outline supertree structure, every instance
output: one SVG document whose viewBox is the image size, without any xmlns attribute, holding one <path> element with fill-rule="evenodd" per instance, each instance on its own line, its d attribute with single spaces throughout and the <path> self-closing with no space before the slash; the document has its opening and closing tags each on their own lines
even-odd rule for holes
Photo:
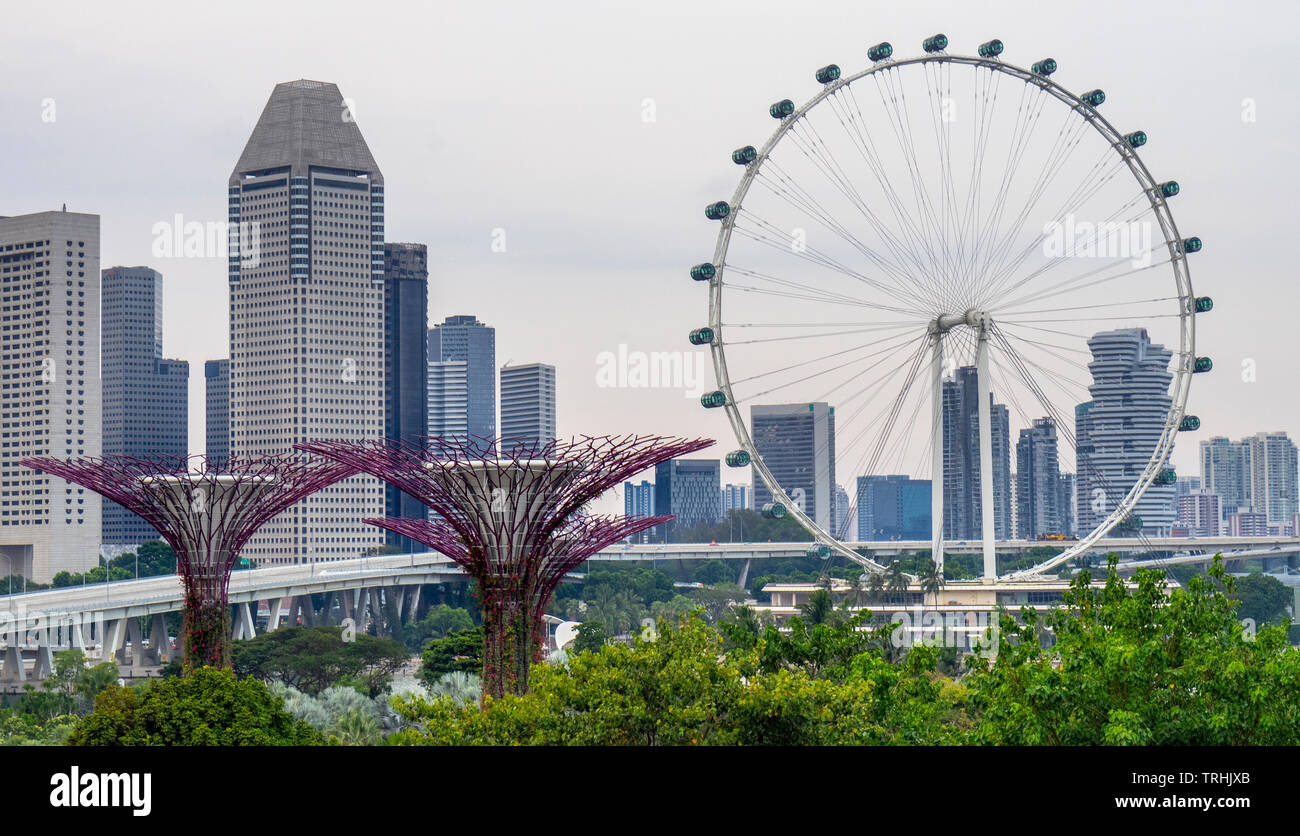
<svg viewBox="0 0 1300 836">
<path fill-rule="evenodd" d="M 383 480 L 427 505 L 435 512 L 432 520 L 370 519 L 365 521 L 410 537 L 448 556 L 461 566 L 477 587 L 484 618 L 484 696 L 527 692 L 529 666 L 540 657 L 543 634 L 542 612 L 563 576 L 600 549 L 627 536 L 670 520 L 671 516 L 633 518 L 584 514 L 586 504 L 627 478 L 658 463 L 705 448 L 712 440 L 629 435 L 591 437 L 537 444 L 479 438 L 459 439 L 432 438 L 411 442 L 373 441 L 316 441 L 297 445 L 298 449 L 339 461 Z"/>
<path fill-rule="evenodd" d="M 185 671 L 204 666 L 229 668 L 231 647 L 228 599 L 230 573 L 244 545 L 262 525 L 303 498 L 357 472 L 351 464 L 301 455 L 229 457 L 217 468 L 204 457 L 86 457 L 64 460 L 45 457 L 24 458 L 21 464 L 88 488 L 132 511 L 154 527 L 175 552 L 184 587 Z"/>
</svg>

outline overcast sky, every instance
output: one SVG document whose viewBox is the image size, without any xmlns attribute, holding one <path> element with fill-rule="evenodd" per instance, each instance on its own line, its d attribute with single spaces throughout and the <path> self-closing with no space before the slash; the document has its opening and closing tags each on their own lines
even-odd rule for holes
<svg viewBox="0 0 1300 836">
<path fill-rule="evenodd" d="M 1116 125 L 1145 129 L 1152 139 L 1141 155 L 1158 178 L 1177 178 L 1184 190 L 1173 207 L 1181 232 L 1204 238 L 1205 248 L 1191 263 L 1193 288 L 1216 299 L 1215 312 L 1199 321 L 1197 352 L 1215 358 L 1215 372 L 1195 379 L 1188 408 L 1204 421 L 1195 439 L 1281 429 L 1300 436 L 1296 247 L 1297 30 L 1296 5 L 1282 2 L 967 3 L 899 2 L 738 2 L 397 4 L 371 3 L 23 3 L 6 9 L 0 107 L 1 215 L 67 208 L 102 216 L 102 265 L 149 265 L 164 273 L 164 354 L 190 361 L 190 448 L 203 450 L 203 361 L 228 353 L 227 284 L 223 258 L 154 258 L 152 227 L 179 214 L 187 221 L 224 222 L 226 180 L 275 83 L 305 77 L 338 83 L 385 177 L 387 237 L 430 246 L 430 321 L 470 312 L 497 329 L 497 362 L 547 362 L 558 366 L 559 434 L 638 431 L 719 437 L 718 455 L 734 447 L 724 416 L 675 390 L 600 389 L 595 378 L 600 352 L 686 350 L 685 334 L 706 320 L 707 298 L 685 271 L 711 255 L 717 228 L 701 216 L 704 203 L 730 196 L 740 171 L 727 158 L 733 147 L 764 140 L 774 127 L 766 106 L 784 96 L 801 103 L 817 90 L 811 71 L 833 61 L 849 72 L 865 66 L 867 45 L 890 39 L 899 57 L 919 53 L 922 37 L 944 31 L 956 53 L 971 54 L 984 39 L 1002 38 L 1008 60 L 1023 65 L 1050 55 L 1062 65 L 1055 79 L 1071 90 L 1105 89 L 1105 115 Z M 1198 473 L 1196 446 L 1185 438 L 1173 456 L 1182 473 Z M 1255 362 L 1255 383 L 1241 380 L 1245 360 Z M 505 231 L 505 252 L 492 251 L 497 229 Z"/>
</svg>

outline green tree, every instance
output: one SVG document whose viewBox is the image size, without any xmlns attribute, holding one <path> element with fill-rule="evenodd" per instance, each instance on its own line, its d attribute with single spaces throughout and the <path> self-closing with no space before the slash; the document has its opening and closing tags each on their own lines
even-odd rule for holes
<svg viewBox="0 0 1300 836">
<path fill-rule="evenodd" d="M 901 601 L 903 595 L 909 590 L 909 583 L 902 559 L 891 562 L 885 571 L 885 590 L 893 599 Z"/>
<path fill-rule="evenodd" d="M 1256 572 L 1246 576 L 1235 579 L 1235 587 L 1232 597 L 1239 602 L 1238 615 L 1241 619 L 1249 618 L 1254 620 L 1257 625 L 1272 624 L 1289 624 L 1291 619 L 1288 610 L 1294 599 L 1292 590 L 1275 577 Z"/>
<path fill-rule="evenodd" d="M 807 601 L 800 605 L 800 611 L 805 622 L 811 626 L 831 623 L 835 615 L 833 600 L 830 591 L 824 587 L 820 587 L 812 593 Z"/>
<path fill-rule="evenodd" d="M 921 563 L 918 576 L 922 593 L 932 595 L 935 606 L 937 606 L 939 594 L 945 585 L 945 580 L 942 572 L 931 558 L 925 558 Z"/>
<path fill-rule="evenodd" d="M 484 637 L 482 626 L 469 630 L 451 634 L 442 639 L 434 639 L 429 642 L 422 653 L 421 678 L 432 687 L 444 674 L 458 671 L 478 673 L 482 665 L 482 654 Z"/>
<path fill-rule="evenodd" d="M 977 740 L 988 743 L 1018 745 L 1295 745 L 1300 739 L 1300 653 L 1288 645 L 1284 627 L 1265 627 L 1253 640 L 1242 632 L 1231 597 L 1234 581 L 1217 557 L 1207 576 L 1193 576 L 1184 589 L 1168 590 L 1162 571 L 1139 570 L 1132 585 L 1118 578 L 1113 557 L 1105 587 L 1092 587 L 1089 572 L 1081 572 L 1065 595 L 1065 606 L 1048 613 L 1045 622 L 1057 638 L 1049 651 L 1039 644 L 1040 619 L 1033 609 L 1023 608 L 1019 622 L 1003 616 L 996 660 L 968 657 L 972 671 L 965 679 L 980 715 Z"/>
<path fill-rule="evenodd" d="M 307 694 L 315 695 L 332 685 L 355 679 L 373 697 L 387 690 L 392 674 L 409 660 L 411 654 L 400 641 L 357 633 L 351 641 L 345 641 L 338 627 L 322 626 L 313 628 L 286 627 L 265 633 L 253 639 L 233 643 L 232 658 L 234 671 L 239 677 L 252 676 L 264 681 L 281 681 Z"/>
<path fill-rule="evenodd" d="M 408 625 L 404 628 L 404 643 L 413 651 L 420 651 L 430 639 L 440 639 L 454 633 L 472 629 L 475 625 L 469 611 L 463 608 L 452 607 L 446 604 L 440 604 L 430 608 L 422 620 Z"/>
<path fill-rule="evenodd" d="M 140 694 L 130 687 L 110 686 L 97 695 L 94 712 L 81 719 L 67 740 L 70 745 L 93 746 L 232 746 L 318 745 L 325 741 L 320 733 L 284 710 L 282 700 L 269 692 L 266 685 L 253 678 L 236 679 L 229 671 L 201 667 L 188 676 L 155 681 Z"/>
<path fill-rule="evenodd" d="M 581 622 L 577 629 L 577 634 L 573 647 L 575 653 L 597 651 L 607 643 L 608 637 L 601 622 L 593 620 Z"/>
</svg>

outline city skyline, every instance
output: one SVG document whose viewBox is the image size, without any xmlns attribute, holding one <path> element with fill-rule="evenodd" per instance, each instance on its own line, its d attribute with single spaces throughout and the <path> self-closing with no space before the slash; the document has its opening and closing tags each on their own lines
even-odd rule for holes
<svg viewBox="0 0 1300 836">
<path fill-rule="evenodd" d="M 304 49 L 290 45 L 287 55 L 271 58 L 253 52 L 250 67 L 237 71 L 221 90 L 205 86 L 181 99 L 183 119 L 159 122 L 160 137 L 173 137 L 169 145 L 220 161 L 224 149 L 249 129 L 248 103 L 263 96 L 271 84 L 302 76 L 329 78 L 356 99 L 357 111 L 372 142 L 384 144 L 386 167 L 401 166 L 407 183 L 390 201 L 396 223 L 391 239 L 428 241 L 438 252 L 430 298 L 431 321 L 463 309 L 493 318 L 503 334 L 501 357 L 534 355 L 543 343 L 538 330 L 498 303 L 503 296 L 519 299 L 521 306 L 560 314 L 561 307 L 539 292 L 554 277 L 591 298 L 592 310 L 617 311 L 597 304 L 605 295 L 595 275 L 605 276 L 611 253 L 638 253 L 636 260 L 616 259 L 632 281 L 671 274 L 708 243 L 708 235 L 686 217 L 699 203 L 727 190 L 716 169 L 704 162 L 687 162 L 681 185 L 639 186 L 635 217 L 657 233 L 669 230 L 671 244 L 646 247 L 646 235 L 612 235 L 609 218 L 584 207 L 601 204 L 597 172 L 581 177 L 582 196 L 545 224 L 552 243 L 527 218 L 527 206 L 541 206 L 539 189 L 554 182 L 544 173 L 525 175 L 522 185 L 473 162 L 463 174 L 447 168 L 453 179 L 445 206 L 414 212 L 427 184 L 444 171 L 423 173 L 410 154 L 437 141 L 447 153 L 466 147 L 465 136 L 491 136 L 492 109 L 472 106 L 461 126 L 433 116 L 446 110 L 425 105 L 426 118 L 392 105 L 378 85 L 367 86 L 356 60 L 341 56 L 338 69 L 324 68 Z M 19 170 L 8 213 L 55 208 L 66 199 L 72 207 L 105 217 L 105 263 L 145 264 L 164 273 L 168 283 L 166 325 L 179 339 L 174 353 L 192 365 L 224 355 L 225 335 L 185 326 L 194 321 L 193 311 L 222 306 L 221 259 L 153 258 L 154 223 L 170 222 L 178 211 L 189 221 L 221 220 L 224 212 L 211 195 L 211 178 L 187 176 L 178 154 L 166 159 L 173 184 L 149 192 L 135 185 L 102 198 L 95 178 L 32 181 L 22 164 L 54 137 L 56 153 L 71 153 L 81 141 L 67 135 L 75 132 L 90 141 L 95 104 L 72 95 L 65 82 L 78 69 L 53 67 L 37 52 L 23 56 L 48 69 L 46 90 L 15 85 L 4 104 L 16 113 L 31 111 L 5 149 Z M 716 119 L 737 121 L 715 150 L 725 154 L 738 143 L 767 129 L 762 115 L 751 112 L 789 84 L 780 82 L 831 59 L 846 61 L 861 51 L 858 26 L 841 35 L 825 31 L 820 20 L 794 22 L 798 46 L 767 68 L 757 61 L 747 70 L 757 76 L 752 90 L 736 96 L 725 90 L 701 90 L 693 62 L 673 68 L 646 59 L 658 33 L 689 19 L 702 44 L 726 27 L 749 38 L 746 48 L 756 55 L 786 38 L 762 31 L 774 19 L 772 9 L 758 5 L 747 22 L 693 15 L 680 8 L 665 8 L 643 22 L 645 29 L 633 39 L 628 60 L 607 62 L 614 75 L 583 80 L 573 71 L 544 71 L 527 85 L 540 91 L 575 84 L 596 94 L 599 112 L 585 117 L 613 147 L 641 149 L 653 159 L 666 151 L 702 150 L 681 120 L 722 107 Z M 1279 59 L 1261 45 L 1258 31 L 1234 39 L 1231 24 L 1214 38 L 1183 21 L 1167 22 L 1185 42 L 1235 51 L 1249 49 L 1252 58 L 1232 80 L 1207 80 L 1206 100 L 1225 113 L 1224 125 L 1197 126 L 1197 142 L 1191 143 L 1185 107 L 1141 94 L 1143 81 L 1158 64 L 1162 72 L 1196 72 L 1195 46 L 1174 55 L 1149 56 L 1142 46 L 1142 19 L 1156 13 L 1127 9 L 1138 16 L 1132 27 L 1105 26 L 1106 48 L 1127 55 L 1121 66 L 1107 67 L 1101 41 L 1080 37 L 1079 21 L 1047 17 L 1031 27 L 1008 16 L 997 32 L 1021 58 L 1027 49 L 1052 53 L 1078 78 L 1087 77 L 1117 94 L 1106 104 L 1130 123 L 1139 121 L 1155 137 L 1176 138 L 1153 151 L 1164 169 L 1178 169 L 1185 185 L 1197 159 L 1218 147 L 1229 148 L 1246 166 L 1262 165 L 1237 152 L 1243 142 L 1249 147 L 1267 146 L 1295 128 L 1295 117 L 1278 106 L 1270 64 Z M 1201 415 L 1209 432 L 1239 437 L 1266 427 L 1296 431 L 1294 397 L 1280 388 L 1284 378 L 1277 359 L 1284 355 L 1281 329 L 1246 327 L 1256 315 L 1287 306 L 1260 306 L 1270 290 L 1284 299 L 1294 298 L 1295 288 L 1275 278 L 1269 286 L 1268 265 L 1248 263 L 1238 268 L 1261 278 L 1259 287 L 1234 288 L 1234 303 L 1217 308 L 1214 321 L 1206 326 L 1204 344 L 1218 354 L 1224 374 L 1197 379 L 1188 409 Z M 624 425 L 690 430 L 703 425 L 714 436 L 725 438 L 725 423 L 712 416 L 701 417 L 684 398 L 680 405 L 673 393 L 631 389 L 591 414 L 582 405 L 594 388 L 594 354 L 623 342 L 645 349 L 678 349 L 677 331 L 696 325 L 699 308 L 686 287 L 643 309 L 648 322 L 633 325 L 626 336 L 597 321 L 587 344 L 561 345 L 547 360 L 572 371 L 560 384 L 574 389 L 561 395 L 560 426 L 572 432 Z M 1254 178 L 1205 174 L 1199 190 L 1214 194 L 1222 212 L 1187 202 L 1178 207 L 1180 226 L 1205 229 L 1199 218 L 1215 217 L 1215 230 L 1193 272 L 1197 289 L 1225 299 L 1215 267 L 1234 255 L 1231 241 L 1272 238 L 1270 214 L 1242 184 Z M 973 10 L 884 10 L 870 28 L 891 34 L 896 43 L 941 29 L 972 44 L 987 35 L 988 24 Z M 147 109 L 157 88 L 129 83 L 133 68 L 108 69 L 102 84 L 111 84 L 126 100 L 116 97 L 114 107 Z M 476 200 L 463 186 L 470 176 L 493 186 L 479 191 L 512 195 L 511 210 L 496 218 L 498 202 Z M 201 401 L 191 387 L 191 450 L 201 449 Z M 1231 118 L 1248 96 L 1260 103 L 1260 121 L 1247 125 Z M 148 35 L 147 25 L 125 33 L 102 33 L 104 50 Z M 1193 472 L 1197 453 L 1181 443 L 1173 455 L 1181 472 Z M 58 122 L 40 123 L 38 102 L 49 95 L 58 102 Z M 660 120 L 650 125 L 640 122 L 642 99 L 655 98 Z M 194 137 L 198 112 L 223 128 L 209 137 Z M 1257 361 L 1258 384 L 1238 380 L 1243 359 Z M 506 78 L 520 65 L 504 51 L 494 77 Z M 473 26 L 480 14 L 456 10 L 448 25 Z M 443 60 L 450 67 L 472 51 L 473 36 Z M 505 139 L 489 141 L 489 159 L 508 159 Z M 508 28 L 507 34 L 523 33 L 533 14 L 525 10 Z M 507 251 L 492 252 L 492 229 L 506 230 Z M 94 26 L 97 12 L 59 25 L 77 28 Z M 44 19 L 39 10 L 19 10 L 19 25 Z M 423 95 L 431 104 L 443 96 L 456 101 L 464 96 L 434 89 Z M 547 139 L 546 150 L 567 159 L 572 152 Z M 537 113 L 508 111 L 500 115 L 508 119 Z M 612 160 L 600 170 L 627 170 Z M 102 153 L 122 151 L 111 140 Z M 598 245 L 569 246 L 580 238 Z M 198 52 L 217 47 L 201 40 Z M 288 13 L 264 9 L 273 19 Z M 682 165 L 681 152 L 675 152 L 673 162 Z M 563 38 L 582 36 L 582 27 Z M 546 50 L 562 49 L 563 39 Z M 593 224 L 603 234 L 590 236 Z M 570 271 L 584 278 L 571 282 Z"/>
</svg>

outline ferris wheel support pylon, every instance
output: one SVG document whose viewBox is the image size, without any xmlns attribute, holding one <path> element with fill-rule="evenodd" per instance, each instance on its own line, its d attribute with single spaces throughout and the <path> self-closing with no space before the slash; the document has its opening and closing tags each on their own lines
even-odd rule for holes
<svg viewBox="0 0 1300 836">
<path fill-rule="evenodd" d="M 979 469 L 980 477 L 984 581 L 991 582 L 997 579 L 995 512 L 993 497 L 992 435 L 991 420 L 991 386 L 989 364 L 987 318 L 981 315 L 978 330 L 976 364 L 977 368 Z"/>
<path fill-rule="evenodd" d="M 936 327 L 931 330 L 932 352 L 932 480 L 931 488 L 932 500 L 931 506 L 932 520 L 932 557 L 938 573 L 942 576 L 944 559 L 943 546 L 944 513 L 943 492 L 944 467 L 943 456 L 943 388 L 944 358 L 942 334 Z"/>
</svg>

